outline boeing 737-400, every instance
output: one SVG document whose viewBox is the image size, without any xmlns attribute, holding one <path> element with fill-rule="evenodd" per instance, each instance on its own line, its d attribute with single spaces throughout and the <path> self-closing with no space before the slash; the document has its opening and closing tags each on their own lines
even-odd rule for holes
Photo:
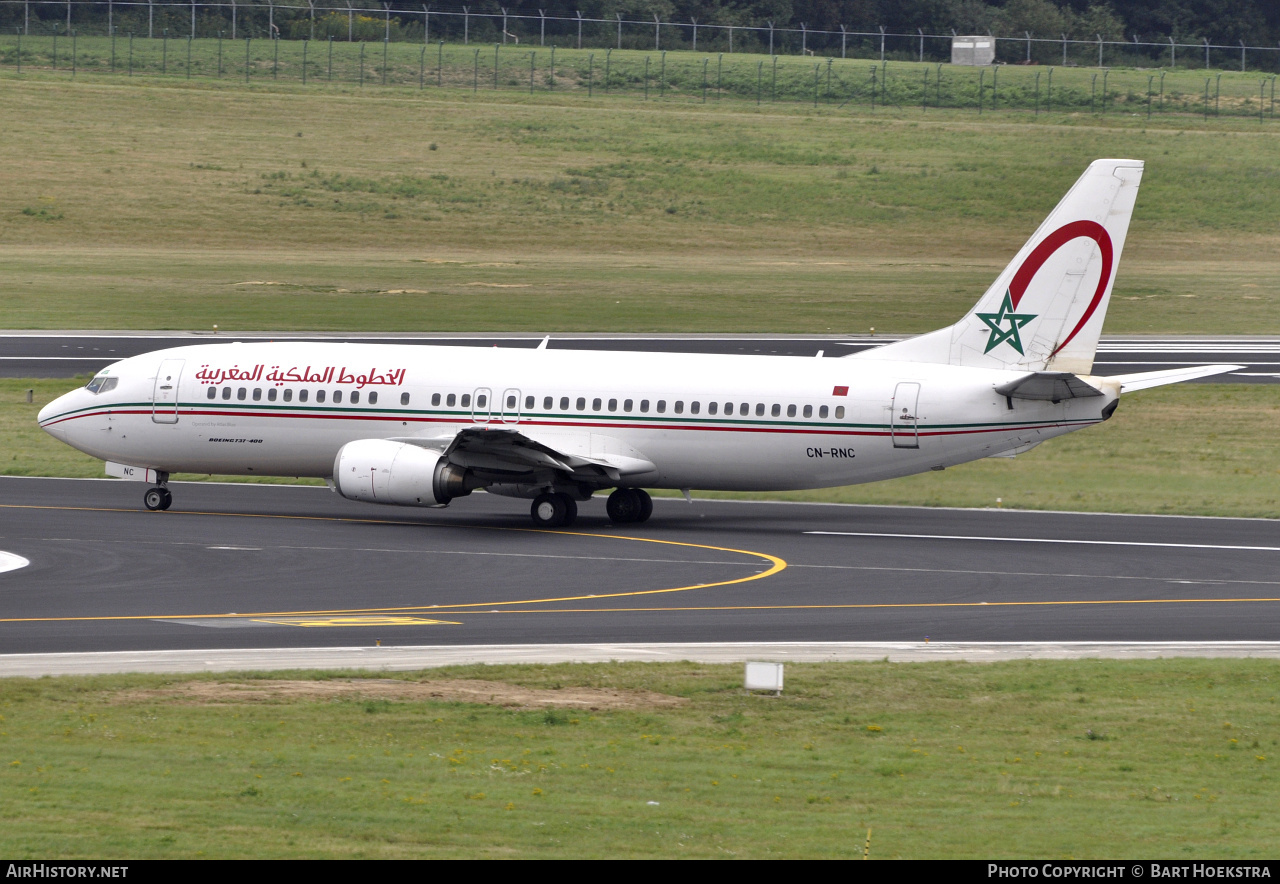
<svg viewBox="0 0 1280 884">
<path fill-rule="evenodd" d="M 1091 165 L 967 315 L 945 329 L 839 358 L 577 351 L 537 349 L 326 343 L 230 343 L 179 347 L 124 359 L 40 410 L 39 423 L 51 435 L 105 462 L 108 475 L 149 482 L 143 501 L 151 511 L 170 507 L 169 475 L 176 472 L 324 478 L 345 499 L 382 504 L 436 508 L 478 489 L 531 501 L 533 522 L 548 527 L 572 524 L 580 502 L 608 488 L 607 514 L 615 523 L 643 522 L 653 510 L 646 488 L 757 491 L 822 488 L 889 479 L 994 456 L 1008 456 L 1112 417 L 1122 393 L 1233 370 L 1239 366 L 1214 365 L 1105 378 L 1090 373 L 1143 170 L 1142 161 L 1105 158 Z"/>
</svg>

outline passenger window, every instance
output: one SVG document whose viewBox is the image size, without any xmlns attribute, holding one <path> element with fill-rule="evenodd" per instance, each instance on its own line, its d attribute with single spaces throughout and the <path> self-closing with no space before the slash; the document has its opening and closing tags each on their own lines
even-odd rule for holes
<svg viewBox="0 0 1280 884">
<path fill-rule="evenodd" d="M 781 405 L 776 403 L 772 405 L 770 413 L 772 417 L 779 417 L 781 414 Z"/>
<path fill-rule="evenodd" d="M 576 407 L 579 412 L 585 410 L 586 405 L 586 401 L 584 397 L 578 397 L 576 401 Z"/>
<path fill-rule="evenodd" d="M 479 409 L 483 409 L 487 408 L 487 395 L 481 394 L 476 396 L 476 407 Z"/>
<path fill-rule="evenodd" d="M 602 409 L 602 400 L 599 398 L 594 398 L 592 402 L 592 410 L 598 412 Z"/>
<path fill-rule="evenodd" d="M 629 413 L 632 411 L 633 405 L 633 400 L 629 399 L 625 399 L 623 403 L 623 411 Z"/>
<path fill-rule="evenodd" d="M 335 390 L 333 394 L 333 402 L 336 404 L 341 403 L 343 398 L 343 394 L 341 390 Z"/>
<path fill-rule="evenodd" d="M 734 403 L 730 402 L 726 402 L 724 408 L 724 414 L 727 416 L 732 416 L 734 413 Z"/>
<path fill-rule="evenodd" d="M 709 403 L 708 408 L 708 413 L 711 415 L 716 415 L 718 410 L 718 403 L 713 401 Z"/>
<path fill-rule="evenodd" d="M 212 400 L 216 398 L 217 394 L 217 387 L 208 387 L 207 398 L 208 399 Z"/>
<path fill-rule="evenodd" d="M 684 404 L 682 400 L 677 400 L 674 405 L 674 412 L 678 414 L 683 413 Z"/>
<path fill-rule="evenodd" d="M 469 408 L 471 404 L 471 398 L 470 394 L 463 394 L 460 398 L 460 406 L 464 408 Z M 407 399 L 408 393 L 402 395 L 402 404 L 407 404 Z"/>
<path fill-rule="evenodd" d="M 611 412 L 615 412 L 617 409 L 618 399 L 610 399 L 608 402 L 608 410 Z"/>
<path fill-rule="evenodd" d="M 514 409 L 516 406 L 517 398 L 514 394 L 506 396 L 506 409 Z"/>
<path fill-rule="evenodd" d="M 261 401 L 262 393 L 261 388 L 254 388 L 252 395 L 252 399 L 255 401 Z"/>
<path fill-rule="evenodd" d="M 789 404 L 787 410 L 787 417 L 795 417 L 797 413 L 797 407 L 793 404 Z"/>
<path fill-rule="evenodd" d="M 640 407 L 639 409 L 641 413 L 647 413 L 649 409 L 649 400 L 642 399 L 640 402 Z"/>
<path fill-rule="evenodd" d="M 803 408 L 803 418 L 811 418 L 813 413 L 813 409 L 812 405 L 806 404 Z"/>
<path fill-rule="evenodd" d="M 277 389 L 273 387 L 268 389 L 267 394 L 267 400 L 273 402 L 277 400 L 278 393 Z"/>
<path fill-rule="evenodd" d="M 561 397 L 559 406 L 560 410 L 565 411 L 569 410 L 570 405 L 570 401 L 568 397 Z"/>
<path fill-rule="evenodd" d="M 377 403 L 378 399 L 378 395 L 377 391 L 370 391 L 368 398 L 368 404 L 373 405 Z"/>
<path fill-rule="evenodd" d="M 822 405 L 819 409 L 819 419 L 826 419 L 828 415 L 828 406 Z"/>
<path fill-rule="evenodd" d="M 431 405 L 436 406 L 440 405 L 441 399 L 441 394 L 437 393 L 434 393 L 431 398 Z"/>
<path fill-rule="evenodd" d="M 246 399 L 247 395 L 247 389 L 242 387 L 237 389 L 237 400 L 242 401 Z"/>
<path fill-rule="evenodd" d="M 400 403 L 403 407 L 409 405 L 410 399 L 410 394 L 407 392 L 402 392 L 400 399 Z M 463 399 L 465 400 L 468 398 L 464 395 Z M 464 406 L 466 403 L 464 400 Z"/>
<path fill-rule="evenodd" d="M 358 404 L 360 400 L 360 391 L 352 391 L 350 398 L 350 402 L 353 404 Z"/>
<path fill-rule="evenodd" d="M 763 416 L 765 412 L 765 407 L 763 403 L 757 403 L 756 408 L 756 416 Z"/>
<path fill-rule="evenodd" d="M 658 400 L 656 404 L 656 412 L 662 414 L 660 413 L 665 413 L 666 407 L 666 400 Z"/>
<path fill-rule="evenodd" d="M 700 410 L 700 402 L 695 401 L 690 404 L 690 412 L 693 414 L 698 414 Z"/>
<path fill-rule="evenodd" d="M 309 393 L 307 389 L 300 389 L 298 395 L 298 402 L 308 402 Z"/>
<path fill-rule="evenodd" d="M 834 415 L 836 419 L 843 419 L 845 416 L 845 406 L 836 406 Z"/>
<path fill-rule="evenodd" d="M 454 407 L 456 403 L 456 394 L 447 394 L 446 405 L 449 407 Z"/>
<path fill-rule="evenodd" d="M 554 399 L 550 396 L 545 396 L 543 402 L 543 410 L 549 410 L 553 408 Z"/>
<path fill-rule="evenodd" d="M 534 408 L 535 402 L 535 397 L 530 395 L 531 396 L 526 396 L 525 403 L 525 410 L 530 410 Z"/>
<path fill-rule="evenodd" d="M 322 403 L 326 401 L 326 391 L 322 390 L 318 390 L 316 394 L 316 403 Z"/>
<path fill-rule="evenodd" d="M 288 402 L 292 401 L 293 395 L 292 389 L 285 389 L 283 392 L 283 401 Z"/>
</svg>

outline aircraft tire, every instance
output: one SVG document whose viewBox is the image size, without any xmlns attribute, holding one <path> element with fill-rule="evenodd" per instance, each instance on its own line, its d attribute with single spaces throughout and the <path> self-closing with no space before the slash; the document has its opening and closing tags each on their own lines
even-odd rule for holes
<svg viewBox="0 0 1280 884">
<path fill-rule="evenodd" d="M 149 511 L 154 511 L 166 509 L 171 502 L 171 495 L 163 487 L 154 487 L 147 490 L 144 494 L 144 505 Z"/>
<path fill-rule="evenodd" d="M 635 489 L 627 488 L 619 488 L 610 494 L 606 502 L 606 511 L 611 521 L 616 524 L 624 524 L 636 521 L 641 509 L 640 499 Z"/>
<path fill-rule="evenodd" d="M 638 523 L 646 522 L 652 514 L 653 510 L 653 503 L 650 495 L 642 489 L 633 489 L 639 500 L 639 511 L 634 521 Z"/>
<path fill-rule="evenodd" d="M 534 500 L 531 507 L 531 516 L 536 526 L 540 528 L 553 528 L 563 526 L 567 511 L 564 494 L 544 493 Z"/>
<path fill-rule="evenodd" d="M 566 494 L 557 495 L 565 506 L 565 513 L 559 525 L 565 527 L 571 526 L 575 522 L 578 512 L 577 503 L 573 498 Z"/>
<path fill-rule="evenodd" d="M 167 510 L 170 508 L 173 499 L 172 494 L 168 489 L 162 487 L 162 500 L 160 510 Z"/>
</svg>

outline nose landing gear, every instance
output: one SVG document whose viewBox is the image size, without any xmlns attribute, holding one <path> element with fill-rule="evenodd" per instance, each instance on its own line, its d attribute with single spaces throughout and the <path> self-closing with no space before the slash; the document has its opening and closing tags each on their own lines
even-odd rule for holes
<svg viewBox="0 0 1280 884">
<path fill-rule="evenodd" d="M 607 500 L 606 507 L 607 513 L 612 521 L 617 524 L 634 523 L 642 523 L 648 520 L 652 513 L 653 505 L 650 495 L 642 489 L 634 488 L 619 488 L 612 493 Z"/>
<path fill-rule="evenodd" d="M 170 508 L 172 501 L 172 494 L 167 488 L 168 473 L 158 471 L 157 475 L 158 485 L 150 488 L 144 493 L 143 503 L 146 508 L 151 511 L 166 510 Z"/>
</svg>

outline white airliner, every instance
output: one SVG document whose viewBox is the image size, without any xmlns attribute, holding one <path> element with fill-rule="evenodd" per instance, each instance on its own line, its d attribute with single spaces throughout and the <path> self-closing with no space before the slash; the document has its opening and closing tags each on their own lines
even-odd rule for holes
<svg viewBox="0 0 1280 884">
<path fill-rule="evenodd" d="M 41 410 L 38 422 L 50 434 L 106 463 L 107 474 L 151 483 L 143 502 L 152 511 L 169 508 L 171 472 L 321 477 L 346 499 L 404 506 L 440 506 L 477 489 L 532 501 L 532 520 L 541 527 L 572 524 L 579 502 L 608 487 L 607 513 L 614 522 L 643 522 L 653 510 L 646 488 L 760 491 L 840 486 L 898 477 L 994 456 L 1012 456 L 1048 439 L 1110 419 L 1121 393 L 1235 370 L 1241 366 L 1214 365 L 1105 378 L 1090 373 L 1143 169 L 1141 161 L 1104 158 L 1088 169 L 966 316 L 949 328 L 840 358 L 571 351 L 538 349 L 326 343 L 234 343 L 173 348 L 121 360 Z"/>
</svg>

